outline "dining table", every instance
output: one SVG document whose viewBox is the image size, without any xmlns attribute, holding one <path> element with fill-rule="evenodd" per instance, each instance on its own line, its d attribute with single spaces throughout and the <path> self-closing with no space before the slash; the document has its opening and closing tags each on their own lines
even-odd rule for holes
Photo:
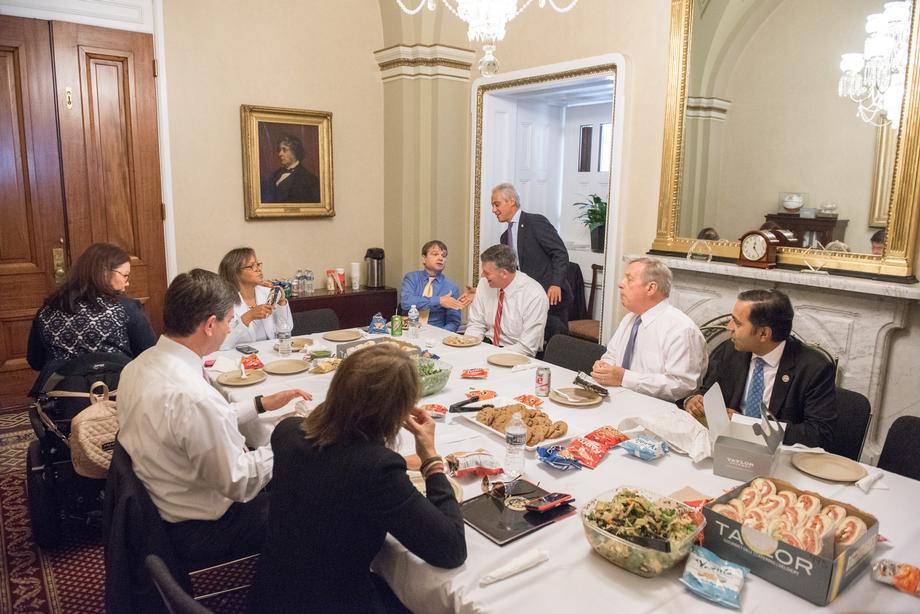
<svg viewBox="0 0 920 614">
<path fill-rule="evenodd" d="M 723 612 L 725 608 L 696 596 L 679 581 L 685 564 L 681 563 L 654 578 L 642 578 L 613 564 L 594 552 L 586 538 L 580 513 L 585 504 L 601 493 L 629 485 L 666 496 L 688 487 L 714 499 L 743 482 L 714 474 L 712 457 L 695 462 L 674 450 L 657 460 L 645 461 L 614 447 L 594 469 L 562 471 L 540 461 L 533 453 L 525 453 L 523 478 L 550 492 L 564 492 L 574 497 L 575 513 L 500 547 L 467 525 L 466 532 L 468 555 L 465 564 L 453 570 L 431 567 L 389 535 L 372 565 L 409 609 L 419 613 L 512 613 L 617 611 L 627 614 L 658 613 Z M 798 471 L 790 462 L 795 451 L 782 448 L 774 464 L 772 475 L 805 490 L 852 505 L 878 518 L 880 539 L 872 556 L 920 565 L 920 523 L 916 509 L 920 500 L 920 482 L 886 471 L 868 494 L 852 483 L 827 481 Z M 396 338 L 437 356 L 443 366 L 451 366 L 450 377 L 442 390 L 418 401 L 449 406 L 463 399 L 470 390 L 492 390 L 501 400 L 535 392 L 536 367 L 549 367 L 553 389 L 572 386 L 576 372 L 535 359 L 513 368 L 491 365 L 488 357 L 507 352 L 484 342 L 460 348 L 444 343 L 450 332 L 424 324 L 416 335 Z M 748 574 L 740 598 L 741 612 L 828 612 L 895 613 L 920 612 L 920 599 L 878 582 L 865 571 L 829 604 L 821 608 L 755 575 Z M 627 419 L 679 409 L 672 403 L 621 388 L 609 388 L 609 397 L 591 407 L 571 407 L 544 397 L 540 408 L 552 419 L 567 422 L 568 436 L 582 435 L 602 426 L 617 426 Z M 504 438 L 474 421 L 475 413 L 450 413 L 436 426 L 436 446 L 440 455 L 486 449 L 502 462 L 505 450 Z M 334 374 L 303 372 L 287 375 L 272 375 L 253 385 L 227 386 L 217 382 L 220 372 L 213 368 L 206 373 L 214 386 L 231 402 L 299 387 L 311 395 L 307 410 L 322 402 Z M 251 447 L 268 444 L 273 426 L 296 407 L 295 400 L 286 407 L 261 415 L 241 429 Z M 486 574 L 536 550 L 544 552 L 549 560 L 496 583 L 480 583 Z M 302 356 L 298 352 L 282 358 L 274 340 L 253 343 L 263 363 Z M 464 500 L 481 495 L 481 478 L 466 476 L 452 479 L 462 488 Z M 232 349 L 210 355 L 220 369 L 239 362 L 242 354 Z M 312 348 L 327 348 L 335 355 L 338 344 L 318 333 L 308 336 Z M 400 453 L 414 454 L 414 438 L 403 430 L 397 443 Z M 463 379 L 461 371 L 476 368 L 488 369 L 485 379 Z M 362 340 L 385 337 L 353 329 Z M 867 471 L 881 471 L 866 464 Z"/>
</svg>

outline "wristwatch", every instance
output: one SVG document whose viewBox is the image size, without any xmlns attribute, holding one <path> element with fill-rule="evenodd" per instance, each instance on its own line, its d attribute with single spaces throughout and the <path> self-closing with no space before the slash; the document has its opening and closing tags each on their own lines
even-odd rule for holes
<svg viewBox="0 0 920 614">
<path fill-rule="evenodd" d="M 254 402 L 257 413 L 260 414 L 264 413 L 266 411 L 263 405 L 262 401 L 263 395 L 256 395 L 254 398 Z"/>
</svg>

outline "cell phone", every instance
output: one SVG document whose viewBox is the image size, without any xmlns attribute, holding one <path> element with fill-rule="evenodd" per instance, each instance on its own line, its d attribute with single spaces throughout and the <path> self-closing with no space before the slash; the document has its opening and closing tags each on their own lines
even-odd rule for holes
<svg viewBox="0 0 920 614">
<path fill-rule="evenodd" d="M 234 348 L 239 352 L 245 354 L 253 354 L 258 353 L 258 349 L 252 346 L 248 345 L 239 345 Z"/>
<path fill-rule="evenodd" d="M 280 286 L 273 286 L 270 290 L 267 300 L 267 304 L 272 305 L 276 305 L 280 300 L 282 290 Z"/>
<path fill-rule="evenodd" d="M 570 494 L 554 492 L 556 493 L 549 493 L 538 498 L 530 499 L 525 502 L 525 510 L 541 513 L 560 506 L 574 502 Z"/>
</svg>

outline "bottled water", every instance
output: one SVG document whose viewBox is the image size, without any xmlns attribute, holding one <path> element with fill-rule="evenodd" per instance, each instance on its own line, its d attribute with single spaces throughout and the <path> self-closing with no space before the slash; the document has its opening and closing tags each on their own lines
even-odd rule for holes
<svg viewBox="0 0 920 614">
<path fill-rule="evenodd" d="M 419 312 L 415 305 L 412 305 L 408 313 L 408 319 L 409 337 L 416 337 L 419 335 L 420 325 L 420 317 Z"/>
<path fill-rule="evenodd" d="M 306 285 L 306 269 L 299 271 L 299 280 L 300 282 L 299 285 L 301 297 L 307 294 Z"/>
<path fill-rule="evenodd" d="M 304 273 L 304 285 L 302 291 L 306 294 L 314 294 L 314 275 L 311 270 L 307 269 Z"/>
<path fill-rule="evenodd" d="M 292 289 L 292 296 L 296 297 L 301 295 L 302 291 L 302 287 L 301 282 L 302 282 L 303 274 L 302 270 L 298 270 L 295 276 L 291 281 Z"/>
<path fill-rule="evenodd" d="M 522 476 L 524 463 L 524 449 L 526 441 L 527 430 L 522 420 L 521 413 L 515 412 L 505 431 L 506 443 L 506 451 L 503 468 L 505 475 L 512 479 Z"/>
<path fill-rule="evenodd" d="M 276 337 L 278 341 L 278 351 L 283 356 L 289 356 L 291 352 L 291 338 L 292 324 L 291 320 L 287 317 L 286 310 L 277 309 L 274 314 L 276 333 Z"/>
</svg>

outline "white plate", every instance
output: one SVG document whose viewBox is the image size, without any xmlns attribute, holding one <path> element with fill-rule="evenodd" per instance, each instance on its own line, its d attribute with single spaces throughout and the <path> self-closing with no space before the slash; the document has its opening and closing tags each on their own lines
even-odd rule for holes
<svg viewBox="0 0 920 614">
<path fill-rule="evenodd" d="M 449 335 L 442 340 L 442 344 L 453 347 L 471 347 L 479 344 L 483 341 L 481 337 L 462 335 Z"/>
<path fill-rule="evenodd" d="M 523 355 L 511 353 L 500 353 L 498 354 L 494 354 L 487 357 L 487 362 L 493 365 L 504 367 L 513 367 L 530 363 L 531 359 Z"/>
<path fill-rule="evenodd" d="M 559 404 L 574 407 L 587 407 L 596 405 L 602 402 L 603 398 L 595 392 L 579 387 L 566 387 L 568 388 L 550 389 L 549 398 L 553 401 Z M 560 391 L 566 395 L 568 396 L 563 396 Z M 575 401 L 571 400 L 574 397 Z"/>
<path fill-rule="evenodd" d="M 457 415 L 457 419 L 463 420 L 472 424 L 496 436 L 504 442 L 505 434 L 495 429 L 476 420 L 475 417 L 476 413 L 471 412 Z M 536 454 L 536 447 L 553 445 L 557 443 L 569 440 L 573 437 L 570 433 L 571 425 L 568 432 L 563 436 L 551 439 L 545 439 L 536 445 L 528 446 L 525 445 L 525 451 Z M 549 413 L 544 411 L 554 423 L 556 421 Z"/>
<path fill-rule="evenodd" d="M 291 342 L 291 352 L 299 352 L 303 350 L 314 343 L 312 339 L 306 338 L 294 338 Z M 279 344 L 276 342 L 273 346 L 273 351 L 279 351 Z"/>
<path fill-rule="evenodd" d="M 298 359 L 282 359 L 267 363 L 263 368 L 266 373 L 277 375 L 289 375 L 303 372 L 310 368 L 311 362 L 296 358 Z"/>
<path fill-rule="evenodd" d="M 345 330 L 341 330 L 328 332 L 323 335 L 324 339 L 335 342 L 344 342 L 353 341 L 362 338 L 362 333 L 352 329 L 347 329 Z"/>
<path fill-rule="evenodd" d="M 833 454 L 804 452 L 793 455 L 791 462 L 799 470 L 810 475 L 826 480 L 838 482 L 856 482 L 867 475 L 866 469 L 861 465 L 847 458 Z"/>
<path fill-rule="evenodd" d="M 239 387 L 253 385 L 263 381 L 268 378 L 265 372 L 257 369 L 247 371 L 247 377 L 242 379 L 239 370 L 222 373 L 217 379 L 218 383 L 228 386 L 234 386 Z"/>
</svg>

